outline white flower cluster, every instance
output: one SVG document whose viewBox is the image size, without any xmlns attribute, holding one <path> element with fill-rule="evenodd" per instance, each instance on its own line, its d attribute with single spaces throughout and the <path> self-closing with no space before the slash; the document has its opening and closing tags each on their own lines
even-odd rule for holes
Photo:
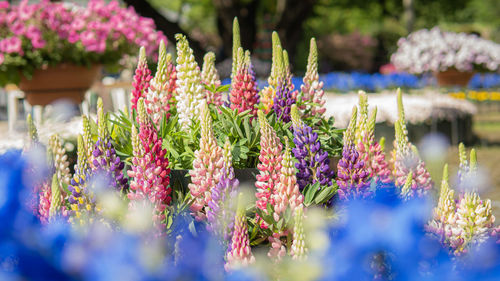
<svg viewBox="0 0 500 281">
<path fill-rule="evenodd" d="M 194 118 L 201 115 L 201 112 L 205 98 L 205 91 L 202 83 L 201 82 L 201 73 L 198 65 L 195 60 L 192 49 L 191 49 L 185 36 L 178 34 L 176 36 L 177 42 L 177 68 L 177 78 L 176 83 L 178 96 L 177 105 L 177 109 L 180 123 L 182 124 L 182 128 L 187 129 L 191 125 Z"/>
<path fill-rule="evenodd" d="M 398 50 L 391 57 L 391 61 L 398 69 L 414 73 L 421 73 L 431 71 L 435 72 L 442 71 L 452 68 L 462 71 L 484 70 L 495 71 L 499 68 L 500 62 L 500 45 L 488 40 L 481 38 L 475 35 L 442 31 L 436 27 L 430 30 L 424 29 L 411 33 L 408 37 L 399 39 L 398 44 Z"/>
</svg>

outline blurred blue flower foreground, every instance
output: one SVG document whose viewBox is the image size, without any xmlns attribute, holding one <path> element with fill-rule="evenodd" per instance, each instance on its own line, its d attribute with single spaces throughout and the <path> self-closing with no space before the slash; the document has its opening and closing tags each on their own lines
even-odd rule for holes
<svg viewBox="0 0 500 281">
<path fill-rule="evenodd" d="M 223 253 L 221 243 L 193 221 L 188 213 L 175 216 L 170 232 L 161 238 L 149 232 L 129 229 L 124 225 L 114 225 L 104 219 L 95 221 L 84 228 L 56 219 L 43 226 L 33 212 L 30 203 L 33 192 L 30 185 L 35 179 L 27 177 L 27 173 L 33 169 L 33 161 L 23 157 L 20 151 L 12 151 L 0 156 L 0 222 L 0 280 L 240 280 L 271 280 L 279 278 L 283 280 L 500 280 L 500 246 L 493 241 L 486 241 L 463 256 L 456 257 L 443 248 L 439 241 L 425 233 L 424 226 L 431 214 L 432 206 L 426 198 L 404 201 L 399 197 L 393 184 L 380 184 L 373 199 L 352 200 L 338 206 L 340 219 L 333 223 L 332 219 L 316 220 L 316 211 L 312 210 L 307 214 L 307 221 L 322 224 L 316 227 L 316 234 L 309 234 L 317 241 L 311 244 L 308 261 L 285 260 L 280 263 L 260 264 L 258 254 L 256 264 L 243 271 L 235 271 L 228 273 L 224 270 Z M 299 272 L 295 277 L 287 278 L 287 273 Z"/>
</svg>

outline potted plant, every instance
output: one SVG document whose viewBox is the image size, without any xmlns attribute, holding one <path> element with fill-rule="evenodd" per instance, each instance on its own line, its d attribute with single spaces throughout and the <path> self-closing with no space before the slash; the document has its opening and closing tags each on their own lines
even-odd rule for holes
<svg viewBox="0 0 500 281">
<path fill-rule="evenodd" d="M 500 45 L 472 34 L 445 32 L 436 27 L 430 30 L 424 29 L 412 33 L 405 38 L 401 38 L 398 42 L 398 50 L 392 55 L 391 60 L 394 65 L 399 69 L 412 73 L 419 74 L 426 72 L 433 72 L 437 80 L 439 86 L 450 86 L 457 85 L 465 88 L 475 72 L 496 71 L 500 63 Z"/>
<path fill-rule="evenodd" d="M 103 66 L 110 70 L 116 69 L 122 59 L 128 55 L 136 55 L 140 46 L 145 46 L 146 53 L 150 54 L 156 50 L 159 42 L 166 37 L 161 32 L 157 32 L 151 19 L 141 17 L 131 8 L 121 7 L 117 1 L 106 2 L 102 0 L 90 0 L 85 7 L 67 3 L 43 1 L 32 4 L 25 0 L 16 5 L 11 5 L 5 1 L 0 1 L 0 86 L 10 83 L 18 84 L 20 89 L 25 92 L 27 100 L 33 105 L 45 105 L 59 98 L 67 98 L 77 103 L 81 102 L 85 91 L 89 89 Z"/>
</svg>

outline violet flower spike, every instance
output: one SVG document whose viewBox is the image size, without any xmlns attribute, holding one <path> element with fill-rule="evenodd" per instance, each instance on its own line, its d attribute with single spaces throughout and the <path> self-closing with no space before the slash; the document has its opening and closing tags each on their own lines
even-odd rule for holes
<svg viewBox="0 0 500 281">
<path fill-rule="evenodd" d="M 331 186 L 334 175 L 334 171 L 330 169 L 329 162 L 328 153 L 322 150 L 320 142 L 317 133 L 313 132 L 312 128 L 307 125 L 302 121 L 296 105 L 292 105 L 291 112 L 291 117 L 293 125 L 293 129 L 295 148 L 292 149 L 293 154 L 298 161 L 294 166 L 298 169 L 297 176 L 297 180 L 300 190 L 303 190 L 306 185 L 319 182 L 321 186 Z"/>
</svg>

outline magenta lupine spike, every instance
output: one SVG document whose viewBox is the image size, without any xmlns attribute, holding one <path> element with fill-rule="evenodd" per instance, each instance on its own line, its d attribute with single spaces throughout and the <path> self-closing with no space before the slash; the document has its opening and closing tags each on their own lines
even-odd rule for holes
<svg viewBox="0 0 500 281">
<path fill-rule="evenodd" d="M 201 74 L 202 82 L 207 86 L 215 90 L 221 85 L 221 82 L 216 68 L 215 67 L 215 54 L 212 52 L 208 52 L 204 57 L 204 61 Z M 208 104 L 213 104 L 217 106 L 223 105 L 221 92 L 206 90 L 206 99 Z"/>
<path fill-rule="evenodd" d="M 353 109 L 351 120 L 347 129 L 344 135 L 344 144 L 342 157 L 337 166 L 338 168 L 338 174 L 337 183 L 339 187 L 338 192 L 340 199 L 345 200 L 352 198 L 365 198 L 371 195 L 368 173 L 365 168 L 365 162 L 361 159 L 354 143 L 357 113 L 356 105 Z"/>
<path fill-rule="evenodd" d="M 217 145 L 212 126 L 212 122 L 209 110 L 207 104 L 205 103 L 202 108 L 201 123 L 201 130 L 200 145 L 199 149 L 195 151 L 195 157 L 193 161 L 193 167 L 189 172 L 191 178 L 191 182 L 188 186 L 192 196 L 195 200 L 191 206 L 191 210 L 197 220 L 202 220 L 206 218 L 205 211 L 205 207 L 211 199 L 211 192 L 220 180 L 221 176 L 221 171 L 223 164 L 223 156 L 222 149 Z"/>
<path fill-rule="evenodd" d="M 151 73 L 147 65 L 145 49 L 142 46 L 139 53 L 138 63 L 133 80 L 132 86 L 133 86 L 131 102 L 131 106 L 132 110 L 137 108 L 137 103 L 140 98 L 145 96 L 145 93 L 149 87 L 149 83 L 152 78 Z"/>
<path fill-rule="evenodd" d="M 161 227 L 165 227 L 165 210 L 171 201 L 171 189 L 169 186 L 170 180 L 169 176 L 170 170 L 168 167 L 169 162 L 165 156 L 167 151 L 162 148 L 162 140 L 158 135 L 148 116 L 144 107 L 144 101 L 139 98 L 138 105 L 138 122 L 140 126 L 138 134 L 134 125 L 132 128 L 132 136 L 134 152 L 134 156 L 132 160 L 133 164 L 132 170 L 128 170 L 128 176 L 133 179 L 130 184 L 130 191 L 127 195 L 133 205 L 133 201 L 146 200 L 153 204 L 154 209 L 153 220 L 156 226 Z"/>
<path fill-rule="evenodd" d="M 255 262 L 255 259 L 251 251 L 247 222 L 245 213 L 244 212 L 244 207 L 241 203 L 241 193 L 238 199 L 238 209 L 237 213 L 235 217 L 235 224 L 233 233 L 230 245 L 230 250 L 227 254 L 227 262 L 225 266 L 227 271 L 239 268 L 240 267 L 244 267 Z"/>
<path fill-rule="evenodd" d="M 233 78 L 232 87 L 230 94 L 230 106 L 232 110 L 236 109 L 239 113 L 250 109 L 250 114 L 256 116 L 257 112 L 257 106 L 259 99 L 256 78 L 251 66 L 250 57 L 248 50 L 244 57 L 243 54 L 243 49 L 240 47 L 238 53 L 239 57 L 238 61 L 239 63 L 236 74 Z"/>
<path fill-rule="evenodd" d="M 222 237 L 226 241 L 230 240 L 234 224 L 235 209 L 234 202 L 239 182 L 235 177 L 234 170 L 232 166 L 231 153 L 231 145 L 227 139 L 223 151 L 223 167 L 221 171 L 221 176 L 220 180 L 212 190 L 211 194 L 211 198 L 206 207 L 207 225 L 207 229 L 212 232 L 216 233 Z"/>
<path fill-rule="evenodd" d="M 289 146 L 288 138 L 285 136 L 285 149 L 283 158 L 281 164 L 281 173 L 279 182 L 276 187 L 275 191 L 273 195 L 274 201 L 274 219 L 277 223 L 280 219 L 280 215 L 284 213 L 289 206 L 293 213 L 297 207 L 302 205 L 304 197 L 300 192 L 295 173 L 295 169 L 292 156 L 291 155 L 291 150 Z"/>
<path fill-rule="evenodd" d="M 301 85 L 301 99 L 302 105 L 300 109 L 303 111 L 309 111 L 312 116 L 323 115 L 326 109 L 324 108 L 325 100 L 323 99 L 324 93 L 323 86 L 323 82 L 319 82 L 318 65 L 318 55 L 316 42 L 315 38 L 311 38 L 310 45 L 307 68 L 306 73 L 303 78 L 303 85 Z"/>
<path fill-rule="evenodd" d="M 151 117 L 154 123 L 158 125 L 164 116 L 167 121 L 171 113 L 171 108 L 174 104 L 173 99 L 176 85 L 175 84 L 176 76 L 175 67 L 172 62 L 172 58 L 170 54 L 166 53 L 166 49 L 164 41 L 161 41 L 159 48 L 159 59 L 156 73 L 153 79 L 151 79 L 149 88 L 145 90 L 145 105 L 148 113 Z"/>
<path fill-rule="evenodd" d="M 261 148 L 257 168 L 260 172 L 256 177 L 257 180 L 255 184 L 257 190 L 255 195 L 257 196 L 256 207 L 267 213 L 267 208 L 268 204 L 274 205 L 274 200 L 272 197 L 278 184 L 279 184 L 281 172 L 282 150 L 282 145 L 273 128 L 269 124 L 262 111 L 258 111 L 258 116 L 260 127 L 261 137 L 260 142 Z M 262 219 L 258 219 L 259 223 L 262 228 L 268 228 L 267 224 Z"/>
</svg>

